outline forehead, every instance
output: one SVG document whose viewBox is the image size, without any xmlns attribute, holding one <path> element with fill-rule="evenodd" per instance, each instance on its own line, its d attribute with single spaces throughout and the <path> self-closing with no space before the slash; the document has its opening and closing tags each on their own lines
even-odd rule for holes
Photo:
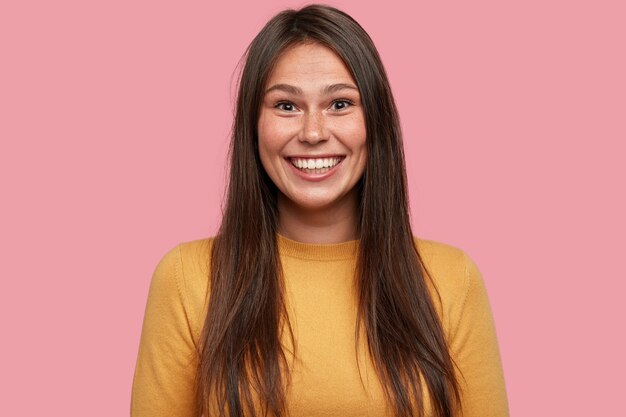
<svg viewBox="0 0 626 417">
<path fill-rule="evenodd" d="M 268 78 L 268 85 L 276 83 L 283 83 L 322 84 L 330 82 L 334 82 L 355 83 L 348 69 L 339 56 L 329 48 L 318 43 L 305 43 L 290 47 L 280 55 L 275 65 Z"/>
</svg>

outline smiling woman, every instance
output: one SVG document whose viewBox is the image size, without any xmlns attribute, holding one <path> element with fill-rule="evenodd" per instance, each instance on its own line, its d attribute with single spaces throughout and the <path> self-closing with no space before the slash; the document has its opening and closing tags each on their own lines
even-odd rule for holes
<svg viewBox="0 0 626 417">
<path fill-rule="evenodd" d="M 293 240 L 314 243 L 340 242 L 357 239 L 358 220 L 357 215 L 358 198 L 356 185 L 364 173 L 366 161 L 366 134 L 365 119 L 357 87 L 344 63 L 331 49 L 315 42 L 295 45 L 282 53 L 270 75 L 258 122 L 258 143 L 261 162 L 265 170 L 279 191 L 277 202 L 279 213 L 278 232 Z"/>
<path fill-rule="evenodd" d="M 397 112 L 387 77 L 376 48 L 363 28 L 346 13 L 328 6 L 311 5 L 298 10 L 286 10 L 272 18 L 250 44 L 240 81 L 230 152 L 230 174 L 223 219 L 217 236 L 181 244 L 166 253 L 154 272 L 147 303 L 132 392 L 131 415 L 135 417 L 183 416 L 378 416 L 487 417 L 508 415 L 508 406 L 496 334 L 486 289 L 478 268 L 461 249 L 415 237 L 410 227 L 404 156 Z"/>
</svg>

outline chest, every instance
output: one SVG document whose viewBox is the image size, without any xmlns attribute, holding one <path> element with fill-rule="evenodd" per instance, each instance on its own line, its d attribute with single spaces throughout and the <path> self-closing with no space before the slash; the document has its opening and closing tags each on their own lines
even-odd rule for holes
<svg viewBox="0 0 626 417">
<path fill-rule="evenodd" d="M 363 332 L 356 346 L 357 300 L 353 286 L 354 264 L 347 262 L 326 262 L 323 266 L 303 260 L 289 263 L 284 269 L 285 277 L 285 295 L 288 313 L 295 339 L 295 356 L 288 354 L 294 350 L 287 330 L 283 332 L 282 342 L 290 364 L 291 384 L 287 392 L 290 416 L 392 416 L 384 392 L 369 355 Z"/>
</svg>

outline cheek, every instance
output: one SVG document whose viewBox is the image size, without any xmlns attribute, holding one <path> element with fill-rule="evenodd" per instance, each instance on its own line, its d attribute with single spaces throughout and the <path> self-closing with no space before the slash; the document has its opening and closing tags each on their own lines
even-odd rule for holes
<svg viewBox="0 0 626 417">
<path fill-rule="evenodd" d="M 365 148 L 366 134 L 365 122 L 361 116 L 348 119 L 344 119 L 335 125 L 334 131 L 336 132 L 339 138 L 341 138 L 345 145 L 350 148 L 355 152 L 358 152 Z"/>
<path fill-rule="evenodd" d="M 274 182 L 277 180 L 277 159 L 280 155 L 283 144 L 279 127 L 280 127 L 271 116 L 261 112 L 257 126 L 259 155 L 262 165 L 266 172 Z"/>
<path fill-rule="evenodd" d="M 272 147 L 272 140 L 275 136 L 272 131 L 272 126 L 269 122 L 267 117 L 262 112 L 260 116 L 259 121 L 257 126 L 258 138 L 258 145 L 260 157 L 263 163 L 265 164 L 269 153 Z"/>
<path fill-rule="evenodd" d="M 257 128 L 259 144 L 259 149 L 263 149 L 267 152 L 278 152 L 284 142 L 284 138 L 288 135 L 283 124 L 277 122 L 276 118 L 263 112 L 261 112 Z"/>
</svg>

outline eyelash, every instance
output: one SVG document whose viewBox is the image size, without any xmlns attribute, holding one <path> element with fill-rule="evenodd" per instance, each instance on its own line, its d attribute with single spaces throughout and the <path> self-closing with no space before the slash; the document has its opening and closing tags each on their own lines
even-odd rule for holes
<svg viewBox="0 0 626 417">
<path fill-rule="evenodd" d="M 339 99 L 332 102 L 333 105 L 340 102 L 346 103 L 350 106 L 354 105 L 354 104 L 351 100 L 345 99 Z M 275 107 L 280 109 L 279 105 L 280 106 L 284 104 L 288 104 L 291 105 L 295 107 L 295 106 L 292 102 L 288 101 L 282 101 L 277 103 L 276 103 Z M 336 110 L 339 111 L 346 109 L 348 107 L 344 107 L 343 109 Z"/>
</svg>

